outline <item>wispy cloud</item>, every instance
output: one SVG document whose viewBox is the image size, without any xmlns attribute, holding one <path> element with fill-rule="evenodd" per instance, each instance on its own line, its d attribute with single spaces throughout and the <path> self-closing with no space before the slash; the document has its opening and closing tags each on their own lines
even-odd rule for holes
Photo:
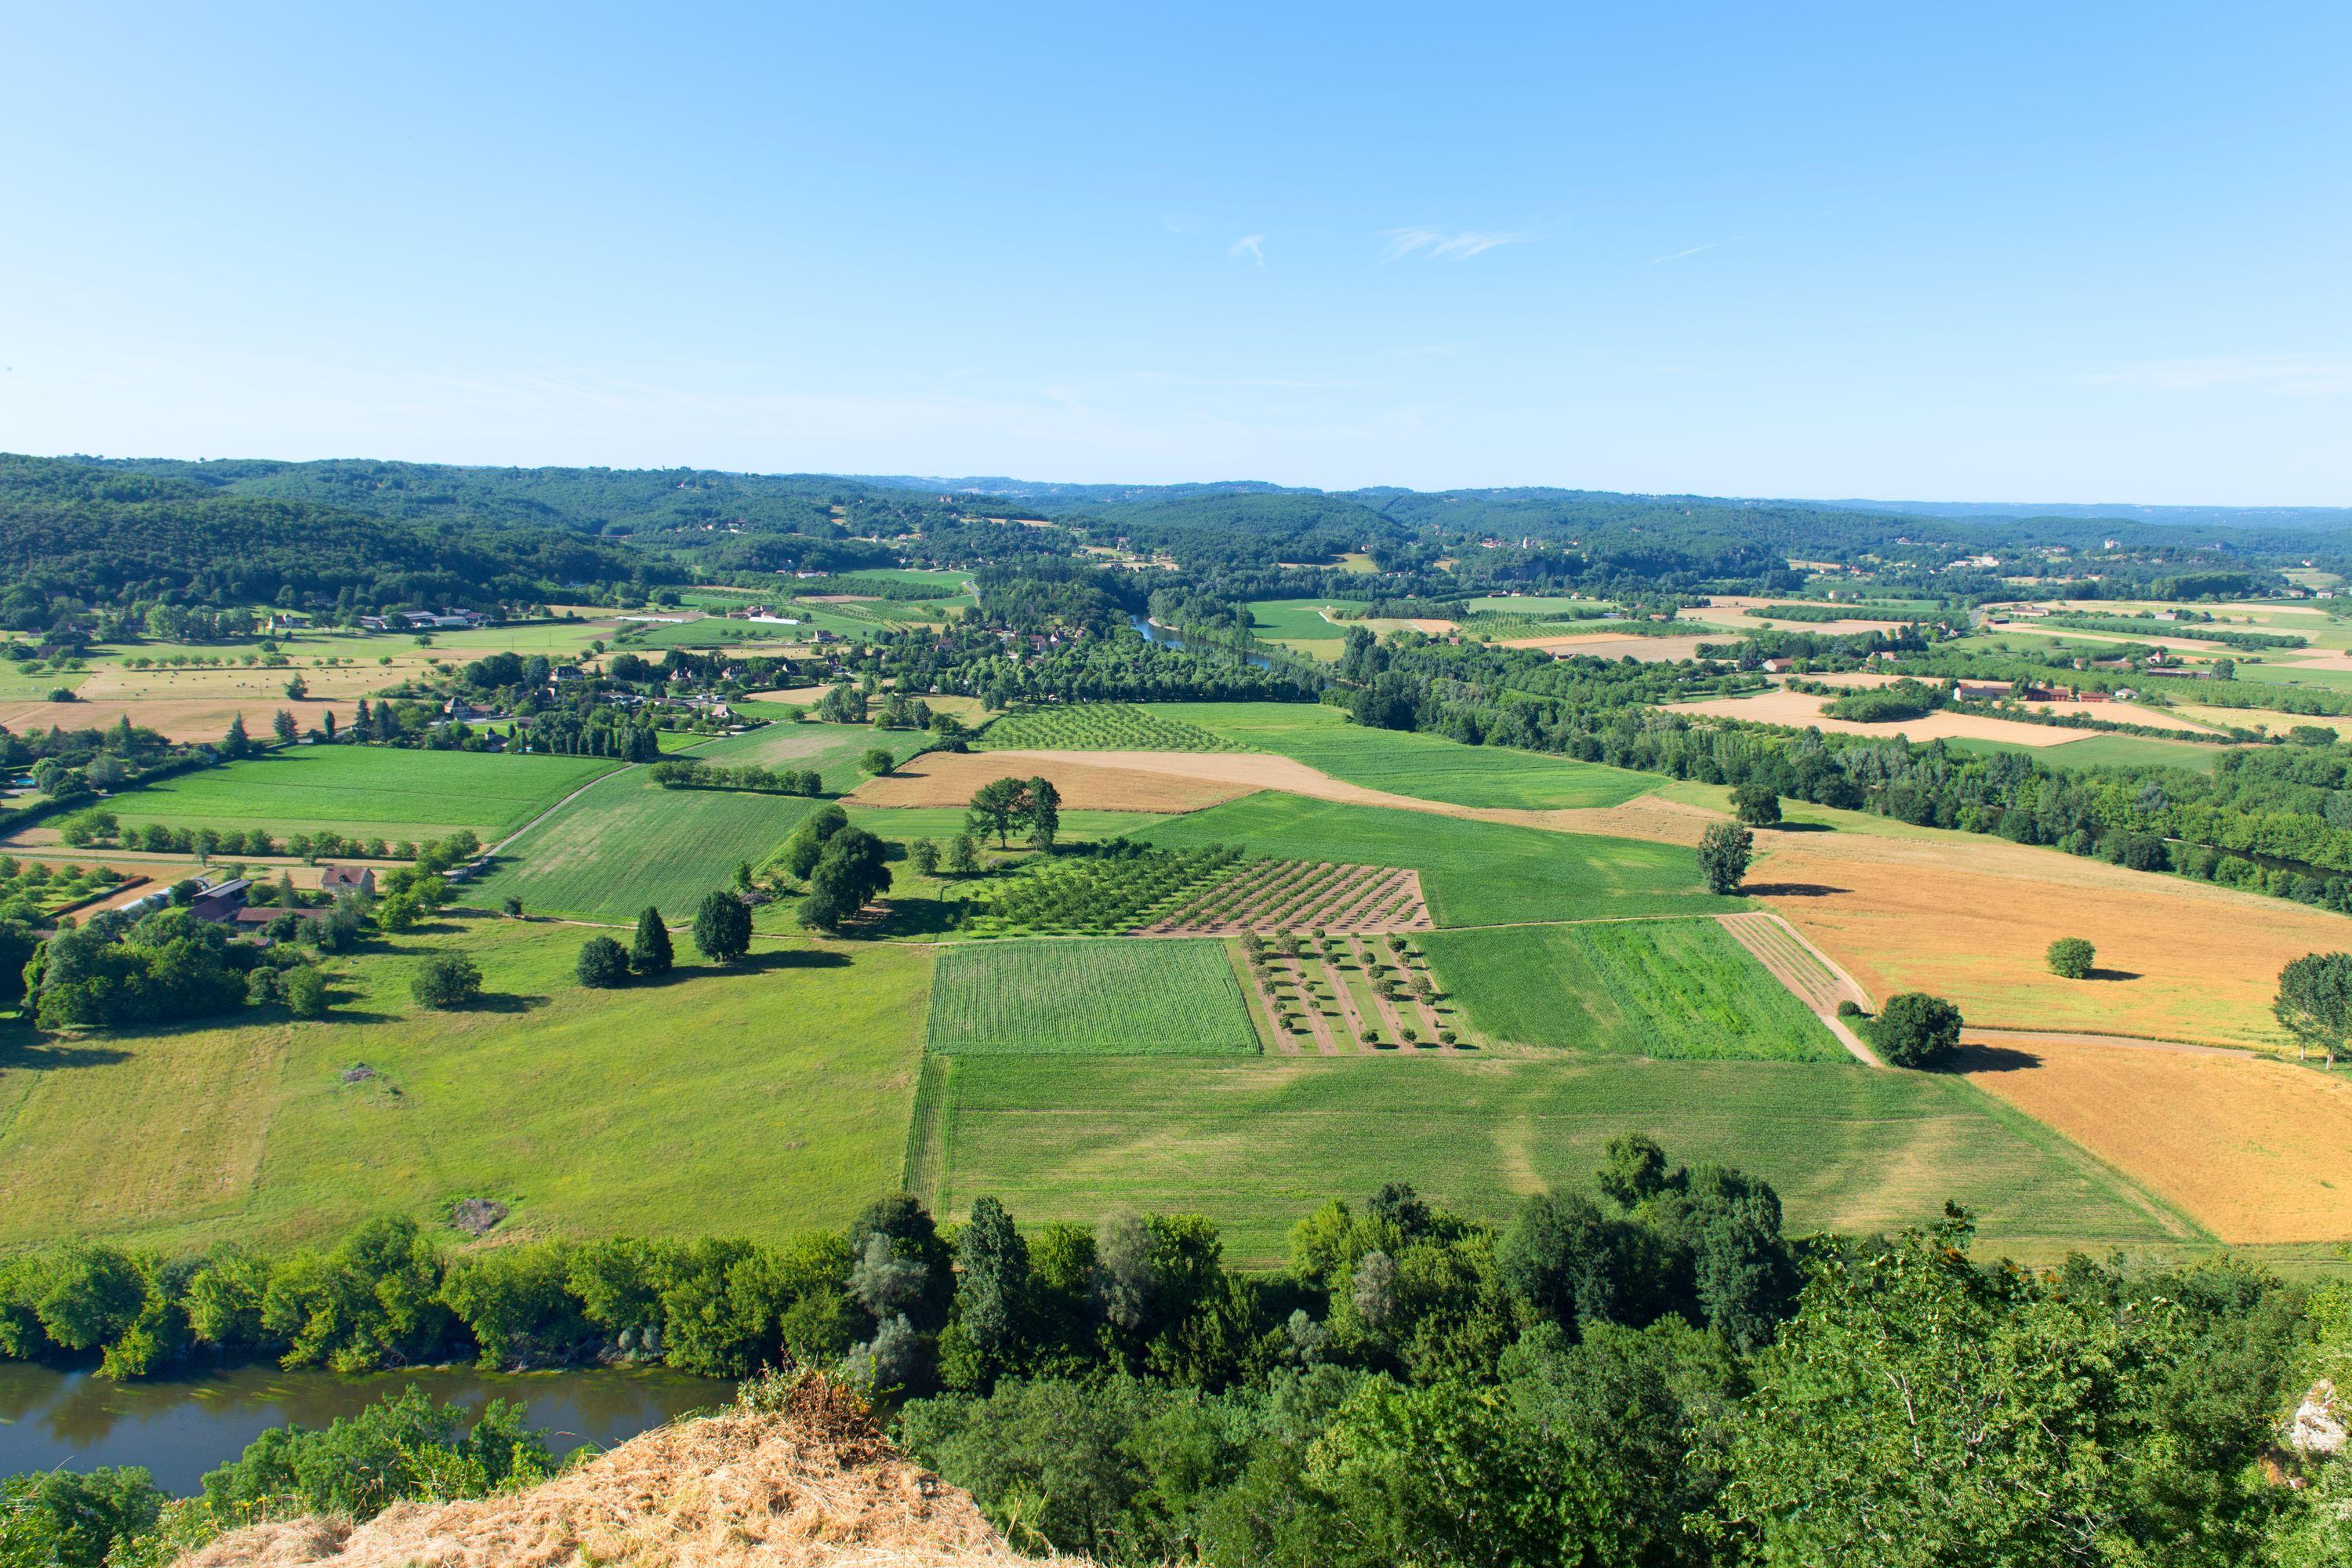
<svg viewBox="0 0 2352 1568">
<path fill-rule="evenodd" d="M 1253 235 L 1242 236 L 1228 247 L 1228 257 L 1234 258 L 1246 258 L 1262 268 L 1265 264 L 1265 258 L 1263 249 L 1264 235 Z"/>
<path fill-rule="evenodd" d="M 2084 376 L 2084 382 L 2129 386 L 2149 391 L 2195 393 L 2227 389 L 2293 396 L 2352 395 L 2352 353 L 2238 355 L 2137 362 Z"/>
<path fill-rule="evenodd" d="M 1672 254 L 1653 258 L 1647 265 L 1656 265 L 1676 261 L 1721 247 L 1727 241 L 1713 241 L 1696 246 Z"/>
<path fill-rule="evenodd" d="M 1381 231 L 1381 237 L 1385 242 L 1379 260 L 1384 264 L 1416 256 L 1428 259 L 1463 260 L 1502 246 L 1528 242 L 1533 237 L 1525 233 L 1468 230 L 1450 233 L 1425 225 Z"/>
</svg>

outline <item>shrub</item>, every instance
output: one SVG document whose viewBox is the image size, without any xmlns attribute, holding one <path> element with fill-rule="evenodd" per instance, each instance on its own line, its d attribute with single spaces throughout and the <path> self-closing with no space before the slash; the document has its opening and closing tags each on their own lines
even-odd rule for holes
<svg viewBox="0 0 2352 1568">
<path fill-rule="evenodd" d="M 630 953 L 611 937 L 599 935 L 592 938 L 583 944 L 576 962 L 576 974 L 581 985 L 592 988 L 614 988 L 625 984 L 631 976 Z"/>
<path fill-rule="evenodd" d="M 1857 1003 L 1849 998 L 1840 1000 L 1835 1008 L 1835 1015 L 1842 1019 L 1849 1019 L 1867 1016 L 1864 1008 Z"/>
<path fill-rule="evenodd" d="M 315 967 L 306 964 L 285 972 L 282 984 L 285 1003 L 292 1016 L 298 1018 L 312 1019 L 324 1016 L 330 1008 L 325 976 Z"/>
<path fill-rule="evenodd" d="M 1870 1030 L 1871 1041 L 1889 1066 L 1927 1069 L 1941 1066 L 1956 1049 L 1963 1023 L 1958 1008 L 1948 1000 L 1923 993 L 1903 993 L 1887 1000 Z"/>
<path fill-rule="evenodd" d="M 464 953 L 446 952 L 431 954 L 424 961 L 411 983 L 412 994 L 418 1005 L 438 1010 L 453 1010 L 468 1005 L 480 997 L 484 980 L 478 966 Z"/>
<path fill-rule="evenodd" d="M 2095 950 L 2093 943 L 2084 939 L 2068 937 L 2057 940 L 2049 946 L 2046 955 L 2048 965 L 2052 973 L 2061 977 L 2077 980 L 2086 978 L 2093 969 Z"/>
</svg>

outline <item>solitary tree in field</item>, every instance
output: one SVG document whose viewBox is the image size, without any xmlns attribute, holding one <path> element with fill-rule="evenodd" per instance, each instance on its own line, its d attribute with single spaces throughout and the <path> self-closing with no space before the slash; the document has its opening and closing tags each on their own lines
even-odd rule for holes
<svg viewBox="0 0 2352 1568">
<path fill-rule="evenodd" d="M 2060 938 L 2049 946 L 2046 955 L 2048 965 L 2053 973 L 2063 978 L 2084 979 L 2090 974 L 2094 966 L 2095 950 L 2093 944 L 2084 938 Z"/>
<path fill-rule="evenodd" d="M 1904 993 L 1889 998 L 1869 1029 L 1870 1039 L 1884 1060 L 1895 1067 L 1928 1069 L 1943 1066 L 1957 1047 L 1964 1019 L 1956 1005 L 1945 999 L 1923 993 Z"/>
<path fill-rule="evenodd" d="M 896 759 L 887 749 L 876 748 L 866 752 L 861 759 L 860 766 L 864 772 L 877 775 L 885 775 L 891 773 L 896 764 Z"/>
<path fill-rule="evenodd" d="M 1779 796 L 1769 784 L 1753 781 L 1737 785 L 1732 792 L 1731 801 L 1739 822 L 1749 826 L 1766 826 L 1777 825 L 1783 819 Z"/>
<path fill-rule="evenodd" d="M 2352 952 L 2311 953 L 2289 963 L 2281 973 L 2272 1011 L 2298 1046 L 2298 1059 L 2306 1059 L 2309 1049 L 2322 1049 L 2329 1069 L 2352 1034 Z"/>
<path fill-rule="evenodd" d="M 482 973 L 470 958 L 461 952 L 443 952 L 428 956 L 412 979 L 411 993 L 419 1005 L 438 1010 L 451 1010 L 466 1006 L 480 997 L 483 986 Z"/>
<path fill-rule="evenodd" d="M 1710 889 L 1718 894 L 1730 895 L 1738 891 L 1751 858 L 1754 836 L 1745 826 L 1719 823 L 1708 827 L 1696 849 L 1698 864 Z"/>
<path fill-rule="evenodd" d="M 940 870 L 940 854 L 937 842 L 928 838 L 915 840 L 908 847 L 908 854 L 909 861 L 918 874 L 927 878 L 935 878 Z"/>
<path fill-rule="evenodd" d="M 657 908 L 649 905 L 638 918 L 630 955 L 630 967 L 636 974 L 649 976 L 667 973 L 674 965 L 674 950 L 670 937 Z"/>
<path fill-rule="evenodd" d="M 707 959 L 728 964 L 747 953 L 751 931 L 751 909 L 733 892 L 718 889 L 705 895 L 698 906 L 692 926 L 693 942 Z"/>
<path fill-rule="evenodd" d="M 627 952 L 614 939 L 600 935 L 588 939 L 580 951 L 576 964 L 576 976 L 583 986 L 592 988 L 613 988 L 625 985 L 630 978 L 630 965 Z"/>
</svg>

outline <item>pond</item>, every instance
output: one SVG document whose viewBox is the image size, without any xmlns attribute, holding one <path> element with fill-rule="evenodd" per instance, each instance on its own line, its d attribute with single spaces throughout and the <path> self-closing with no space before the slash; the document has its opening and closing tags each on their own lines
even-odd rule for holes
<svg viewBox="0 0 2352 1568">
<path fill-rule="evenodd" d="M 657 1369 L 598 1369 L 511 1374 L 441 1368 L 358 1376 L 252 1366 L 181 1379 L 110 1380 L 89 1373 L 0 1362 L 0 1477 L 41 1468 L 133 1465 L 147 1468 L 159 1486 L 176 1496 L 196 1493 L 205 1472 L 236 1458 L 259 1432 L 290 1423 L 320 1428 L 413 1383 L 439 1402 L 459 1402 L 477 1412 L 493 1397 L 526 1405 L 528 1425 L 541 1428 L 558 1457 L 589 1444 L 606 1447 L 687 1413 L 730 1403 L 734 1384 Z"/>
</svg>

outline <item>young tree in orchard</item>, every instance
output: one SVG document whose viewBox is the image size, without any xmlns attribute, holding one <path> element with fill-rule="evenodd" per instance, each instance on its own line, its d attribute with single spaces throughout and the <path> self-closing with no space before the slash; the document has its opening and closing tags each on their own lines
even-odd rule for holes
<svg viewBox="0 0 2352 1568">
<path fill-rule="evenodd" d="M 629 957 L 629 966 L 635 974 L 653 976 L 668 973 L 674 965 L 674 951 L 671 939 L 657 908 L 649 905 L 638 917 Z"/>
<path fill-rule="evenodd" d="M 707 958 L 720 963 L 730 963 L 747 953 L 751 932 L 751 909 L 734 893 L 720 889 L 706 894 L 698 907 L 691 931 L 696 947 Z"/>
<path fill-rule="evenodd" d="M 957 836 L 949 847 L 947 868 L 950 874 L 960 877 L 973 875 L 982 869 L 976 841 L 971 834 L 968 832 Z"/>
<path fill-rule="evenodd" d="M 1699 867 L 1711 891 L 1727 896 L 1738 892 L 1752 856 L 1753 835 L 1745 826 L 1719 823 L 1709 826 L 1696 851 Z"/>
<path fill-rule="evenodd" d="M 1882 1058 L 1894 1067 L 1929 1069 L 1943 1066 L 1957 1047 L 1964 1019 L 1958 1009 L 1948 1000 L 1923 993 L 1904 993 L 1889 998 L 1869 1027 L 1869 1037 Z"/>
<path fill-rule="evenodd" d="M 2298 1046 L 2298 1059 L 2306 1059 L 2310 1049 L 2322 1050 L 2329 1069 L 2352 1036 L 2352 952 L 2309 953 L 2288 963 L 2281 973 L 2272 1011 Z"/>
<path fill-rule="evenodd" d="M 910 863 L 919 875 L 932 879 L 938 875 L 940 863 L 940 852 L 936 842 L 929 838 L 919 838 L 908 847 L 908 856 Z"/>
<path fill-rule="evenodd" d="M 576 974 L 581 985 L 591 988 L 616 988 L 628 983 L 631 968 L 628 952 L 614 938 L 599 935 L 590 939 L 581 947 L 576 964 Z"/>
<path fill-rule="evenodd" d="M 1769 785 L 1756 780 L 1737 785 L 1731 793 L 1731 801 L 1738 822 L 1750 826 L 1776 826 L 1783 819 L 1779 796 Z"/>
</svg>

